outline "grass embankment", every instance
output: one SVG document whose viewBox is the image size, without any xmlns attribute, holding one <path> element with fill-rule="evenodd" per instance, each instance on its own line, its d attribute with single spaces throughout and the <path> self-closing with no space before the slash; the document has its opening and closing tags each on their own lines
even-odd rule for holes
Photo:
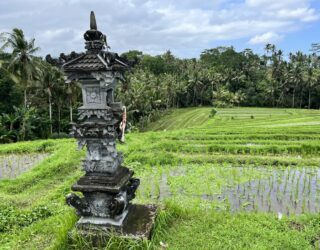
<svg viewBox="0 0 320 250">
<path fill-rule="evenodd" d="M 118 146 L 124 152 L 126 165 L 135 170 L 136 174 L 142 181 L 135 202 L 164 204 L 166 208 L 158 219 L 155 237 L 152 242 L 134 244 L 113 239 L 109 246 L 116 249 L 122 248 L 127 249 L 129 245 L 135 248 L 160 247 L 160 240 L 171 249 L 232 249 L 247 248 L 268 249 L 272 248 L 291 249 L 307 249 L 317 246 L 320 235 L 320 216 L 309 214 L 297 216 L 284 216 L 280 221 L 275 214 L 254 212 L 229 213 L 228 200 L 214 201 L 200 199 L 204 195 L 217 195 L 226 187 L 265 177 L 258 167 L 264 166 L 268 168 L 292 168 L 306 166 L 312 168 L 319 166 L 320 138 L 320 111 L 246 108 L 232 109 L 220 109 L 214 118 L 208 119 L 211 108 L 177 110 L 169 115 L 169 122 L 164 125 L 165 117 L 158 124 L 152 124 L 150 128 L 162 131 L 129 134 L 125 145 Z M 0 154 L 44 151 L 51 152 L 50 156 L 33 169 L 13 180 L 0 180 L 0 249 L 69 249 L 73 247 L 67 243 L 67 233 L 73 226 L 76 220 L 73 210 L 65 205 L 64 196 L 70 191 L 70 187 L 81 174 L 80 160 L 84 155 L 83 151 L 76 151 L 75 140 L 59 140 L 55 141 L 42 141 L 0 146 Z M 79 248 L 85 245 L 78 245 L 73 248 Z"/>
<path fill-rule="evenodd" d="M 210 112 L 213 109 L 208 107 L 201 108 L 190 108 L 178 109 L 174 109 L 168 112 L 168 114 L 162 117 L 157 121 L 150 124 L 147 128 L 147 130 L 159 131 L 164 130 L 174 130 L 188 128 L 201 125 L 208 121 Z"/>
<path fill-rule="evenodd" d="M 45 141 L 27 142 L 0 146 L 0 154 L 11 153 L 23 153 L 50 152 L 50 156 L 37 165 L 31 170 L 12 180 L 0 180 L 0 249 L 57 249 L 61 248 L 66 241 L 68 229 L 75 223 L 76 217 L 71 209 L 64 205 L 64 197 L 70 190 L 70 186 L 81 174 L 79 166 L 79 160 L 84 154 L 75 150 L 75 142 L 72 140 L 49 140 Z"/>
</svg>

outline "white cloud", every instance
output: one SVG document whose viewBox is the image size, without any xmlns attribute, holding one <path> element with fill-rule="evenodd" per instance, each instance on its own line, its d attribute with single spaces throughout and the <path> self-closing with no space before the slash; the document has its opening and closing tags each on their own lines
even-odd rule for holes
<svg viewBox="0 0 320 250">
<path fill-rule="evenodd" d="M 211 1 L 203 0 L 188 0 L 182 1 L 168 0 L 56 0 L 12 0 L 8 1 L 0 1 L 0 28 L 8 31 L 15 27 L 22 28 L 28 36 L 35 37 L 38 45 L 42 48 L 41 53 L 51 53 L 57 55 L 61 52 L 67 52 L 72 50 L 81 51 L 84 46 L 82 35 L 89 27 L 89 13 L 93 9 L 96 13 L 98 28 L 107 35 L 109 43 L 114 51 L 123 52 L 132 49 L 138 49 L 148 53 L 161 53 L 168 49 L 181 56 L 196 56 L 203 50 L 210 47 L 213 42 L 226 43 L 231 43 L 237 39 L 247 39 L 252 44 L 260 44 L 264 41 L 275 42 L 280 40 L 288 33 L 303 28 L 306 24 L 318 20 L 319 14 L 317 10 L 312 7 L 312 0 L 215 0 Z"/>
<path fill-rule="evenodd" d="M 46 30 L 41 34 L 40 35 L 43 39 L 48 40 L 54 39 L 61 38 L 71 32 L 73 31 L 69 28 L 62 28 L 60 29 L 54 29 Z"/>
<path fill-rule="evenodd" d="M 319 17 L 314 9 L 312 9 L 304 7 L 305 8 L 298 8 L 290 10 L 282 9 L 276 12 L 279 18 L 290 19 L 295 19 L 300 20 L 304 22 L 308 22 L 317 20 Z"/>
<path fill-rule="evenodd" d="M 276 0 L 246 0 L 245 2 L 246 6 L 254 10 L 259 12 L 260 15 L 272 18 L 306 22 L 318 20 L 319 19 L 319 15 L 314 8 L 310 7 L 311 0 L 280 0 L 282 1 Z"/>
<path fill-rule="evenodd" d="M 282 39 L 284 37 L 280 35 L 273 32 L 268 32 L 261 35 L 257 35 L 250 39 L 249 43 L 254 45 L 258 44 L 262 44 L 264 45 L 268 43 L 276 43 Z"/>
<path fill-rule="evenodd" d="M 246 0 L 245 2 L 247 6 L 251 7 L 267 9 L 276 9 L 293 8 L 297 8 L 301 6 L 308 5 L 309 5 L 310 1 L 308 0 L 264 0 Z"/>
</svg>

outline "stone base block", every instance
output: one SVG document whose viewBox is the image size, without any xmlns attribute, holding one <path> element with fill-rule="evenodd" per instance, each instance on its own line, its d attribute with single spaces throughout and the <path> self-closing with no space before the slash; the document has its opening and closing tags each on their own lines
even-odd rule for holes
<svg viewBox="0 0 320 250">
<path fill-rule="evenodd" d="M 128 210 L 126 210 L 120 215 L 116 217 L 118 218 L 112 219 L 107 218 L 91 217 L 81 217 L 79 221 L 77 223 L 77 227 L 81 229 L 82 228 L 86 229 L 87 228 L 91 226 L 89 225 L 93 225 L 97 227 L 101 226 L 104 227 L 106 226 L 104 225 L 113 226 L 121 226 L 126 218 L 127 214 L 128 214 Z"/>
<path fill-rule="evenodd" d="M 151 239 L 152 233 L 153 228 L 155 220 L 157 207 L 156 205 L 138 205 L 130 205 L 127 215 L 123 221 L 122 225 L 117 225 L 107 220 L 101 219 L 97 219 L 97 224 L 91 224 L 96 220 L 91 220 L 90 219 L 91 223 L 84 223 L 87 221 L 83 218 L 77 223 L 76 228 L 77 234 L 79 234 L 87 241 L 94 246 L 104 247 L 108 241 L 111 234 L 115 234 L 122 238 L 126 238 L 138 240 L 146 240 Z"/>
</svg>

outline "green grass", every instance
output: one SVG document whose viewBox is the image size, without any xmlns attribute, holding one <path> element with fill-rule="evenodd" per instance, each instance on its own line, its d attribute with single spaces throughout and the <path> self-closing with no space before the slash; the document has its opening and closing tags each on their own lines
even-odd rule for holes
<svg viewBox="0 0 320 250">
<path fill-rule="evenodd" d="M 175 109 L 170 111 L 169 114 L 166 115 L 157 121 L 150 124 L 147 129 L 150 130 L 156 131 L 167 130 L 178 130 L 184 128 L 188 128 L 201 125 L 202 124 L 208 121 L 210 112 L 212 108 L 204 107 L 202 108 L 196 108 L 198 109 L 193 108 Z"/>
<path fill-rule="evenodd" d="M 177 220 L 169 230 L 166 242 L 168 242 L 169 249 L 311 249 L 317 245 L 319 226 L 317 221 L 320 217 L 302 217 L 293 222 L 295 220 L 286 218 L 279 221 L 275 216 L 251 213 L 250 215 L 241 213 L 233 215 L 228 212 L 209 212 L 204 214 L 200 211 L 190 213 L 185 217 Z M 299 225 L 299 229 L 292 226 L 293 225 Z"/>
<path fill-rule="evenodd" d="M 137 177 L 141 178 L 141 185 L 138 189 L 136 203 L 160 203 L 163 209 L 157 219 L 155 236 L 151 242 L 130 242 L 115 237 L 108 243 L 110 249 L 147 249 L 160 248 L 160 243 L 174 249 L 311 249 L 318 246 L 320 235 L 320 216 L 316 214 L 306 214 L 298 216 L 284 216 L 280 221 L 275 214 L 255 212 L 230 213 L 227 199 L 213 202 L 201 199 L 201 195 L 218 195 L 224 188 L 268 176 L 271 171 L 261 171 L 262 166 L 267 169 L 280 168 L 320 167 L 320 110 L 307 110 L 252 108 L 219 109 L 214 118 L 209 118 L 211 108 L 191 108 L 174 111 L 149 126 L 149 132 L 127 134 L 127 143 L 118 147 L 125 154 L 125 164 L 134 170 Z M 12 180 L 0 180 L 0 249 L 86 249 L 86 243 L 68 241 L 67 232 L 71 231 L 77 219 L 74 210 L 65 205 L 64 197 L 70 190 L 70 186 L 82 175 L 80 163 L 85 153 L 77 150 L 75 141 L 70 139 L 19 143 L 0 146 L 0 154 L 50 152 L 50 156 L 26 173 Z M 165 191 L 163 184 L 164 177 L 167 183 Z"/>
</svg>

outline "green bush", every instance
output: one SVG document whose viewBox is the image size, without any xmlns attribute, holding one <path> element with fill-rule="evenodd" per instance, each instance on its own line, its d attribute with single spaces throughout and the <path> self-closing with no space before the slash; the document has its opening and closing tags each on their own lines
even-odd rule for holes
<svg viewBox="0 0 320 250">
<path fill-rule="evenodd" d="M 45 206 L 41 206 L 34 208 L 33 209 L 24 211 L 25 210 L 19 210 L 11 206 L 9 206 L 1 205 L 0 210 L 0 232 L 7 232 L 12 230 L 16 228 L 25 227 L 30 225 L 34 222 L 38 220 L 46 218 L 52 215 L 52 212 Z"/>
</svg>

